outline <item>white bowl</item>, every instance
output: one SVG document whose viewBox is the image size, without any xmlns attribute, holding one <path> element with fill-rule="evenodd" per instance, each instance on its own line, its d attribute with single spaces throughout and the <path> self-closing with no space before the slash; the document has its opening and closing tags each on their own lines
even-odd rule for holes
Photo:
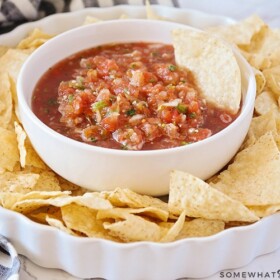
<svg viewBox="0 0 280 280">
<path fill-rule="evenodd" d="M 254 105 L 255 91 L 255 84 L 254 75 L 250 67 L 244 59 L 236 51 L 235 53 L 242 75 L 242 109 L 239 117 L 230 125 L 218 133 L 206 139 L 190 145 L 168 149 L 148 151 L 126 151 L 102 148 L 93 146 L 70 139 L 56 132 L 41 122 L 31 110 L 32 93 L 37 82 L 46 71 L 57 62 L 74 53 L 91 47 L 114 42 L 137 42 L 141 41 L 171 43 L 171 30 L 178 28 L 192 28 L 185 25 L 170 22 L 136 19 L 138 20 L 127 20 L 107 21 L 77 28 L 64 33 L 49 41 L 32 54 L 25 63 L 20 72 L 17 85 L 19 104 L 19 111 L 23 125 L 34 147 L 43 160 L 56 172 L 63 177 L 74 183 L 91 190 L 111 190 L 117 187 L 127 187 L 137 192 L 152 195 L 164 195 L 168 193 L 169 183 L 169 174 L 171 170 L 176 169 L 189 172 L 203 179 L 210 177 L 222 168 L 235 154 L 242 142 L 247 132 L 251 119 Z"/>
</svg>

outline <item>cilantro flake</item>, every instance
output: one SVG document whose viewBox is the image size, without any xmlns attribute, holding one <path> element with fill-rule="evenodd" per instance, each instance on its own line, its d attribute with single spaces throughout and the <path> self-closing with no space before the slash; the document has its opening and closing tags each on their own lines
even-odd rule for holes
<svg viewBox="0 0 280 280">
<path fill-rule="evenodd" d="M 168 66 L 168 69 L 172 72 L 176 71 L 177 67 L 175 65 L 171 64 Z"/>
<path fill-rule="evenodd" d="M 127 110 L 126 113 L 127 116 L 132 116 L 136 114 L 136 113 L 135 109 L 129 109 L 131 110 Z"/>
<path fill-rule="evenodd" d="M 196 118 L 196 113 L 193 112 L 189 114 L 189 117 L 192 119 Z"/>
<path fill-rule="evenodd" d="M 69 95 L 68 96 L 68 100 L 71 104 L 73 102 L 74 96 L 75 95 L 71 94 Z"/>
<path fill-rule="evenodd" d="M 57 105 L 57 99 L 55 98 L 49 98 L 47 102 L 47 103 L 49 106 L 53 106 Z"/>
<path fill-rule="evenodd" d="M 91 105 L 92 112 L 93 111 L 99 111 L 108 106 L 106 102 L 102 100 L 97 102 L 96 102 Z"/>
<path fill-rule="evenodd" d="M 184 114 L 187 113 L 187 106 L 183 104 L 178 104 L 177 107 L 176 107 L 179 112 Z"/>
</svg>

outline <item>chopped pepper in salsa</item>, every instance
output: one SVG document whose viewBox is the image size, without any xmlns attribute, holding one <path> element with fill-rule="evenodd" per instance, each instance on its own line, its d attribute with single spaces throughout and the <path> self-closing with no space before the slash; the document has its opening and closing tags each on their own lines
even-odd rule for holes
<svg viewBox="0 0 280 280">
<path fill-rule="evenodd" d="M 218 132 L 230 124 L 238 116 L 217 108 L 208 103 L 201 97 L 189 71 L 179 68 L 175 63 L 173 46 L 159 43 L 147 43 L 141 42 L 104 45 L 83 51 L 66 58 L 47 71 L 38 83 L 33 94 L 32 108 L 35 114 L 45 123 L 54 130 L 71 138 L 97 146 L 109 148 L 133 150 L 148 150 L 170 148 L 188 144 L 204 139 Z"/>
</svg>

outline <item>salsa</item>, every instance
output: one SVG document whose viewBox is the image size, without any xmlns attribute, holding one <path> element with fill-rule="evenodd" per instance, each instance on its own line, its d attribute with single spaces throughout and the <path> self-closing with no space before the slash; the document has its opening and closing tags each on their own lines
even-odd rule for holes
<svg viewBox="0 0 280 280">
<path fill-rule="evenodd" d="M 213 106 L 200 97 L 198 88 L 195 83 L 190 72 L 177 66 L 175 62 L 173 45 L 140 42 L 104 45 L 79 52 L 61 61 L 49 69 L 41 78 L 35 88 L 32 101 L 32 108 L 35 114 L 47 125 L 56 131 L 66 136 L 92 145 L 109 148 L 131 150 L 149 150 L 170 148 L 185 145 L 202 140 L 218 132 L 230 124 L 237 116 Z"/>
</svg>

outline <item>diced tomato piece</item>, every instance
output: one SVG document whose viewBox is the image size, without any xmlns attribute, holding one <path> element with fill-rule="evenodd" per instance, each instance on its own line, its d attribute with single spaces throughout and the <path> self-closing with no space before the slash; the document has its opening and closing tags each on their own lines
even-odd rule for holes
<svg viewBox="0 0 280 280">
<path fill-rule="evenodd" d="M 117 130 L 120 124 L 119 117 L 120 116 L 116 113 L 117 114 L 112 114 L 103 118 L 100 124 L 103 128 L 110 132 Z"/>
<path fill-rule="evenodd" d="M 98 72 L 101 76 L 106 76 L 110 74 L 110 72 L 116 71 L 120 69 L 115 61 L 116 60 L 109 59 L 103 56 L 95 56 L 93 60 L 96 65 L 96 68 Z"/>
<path fill-rule="evenodd" d="M 100 140 L 104 140 L 107 139 L 110 135 L 106 130 L 101 127 L 97 125 L 93 125 L 86 127 L 82 132 L 82 137 L 85 141 L 94 143 L 95 142 Z"/>
<path fill-rule="evenodd" d="M 212 135 L 212 133 L 210 129 L 201 128 L 197 128 L 199 129 L 196 129 L 191 133 L 188 135 L 188 137 L 192 142 L 196 142 L 204 139 L 207 138 Z"/>
</svg>

